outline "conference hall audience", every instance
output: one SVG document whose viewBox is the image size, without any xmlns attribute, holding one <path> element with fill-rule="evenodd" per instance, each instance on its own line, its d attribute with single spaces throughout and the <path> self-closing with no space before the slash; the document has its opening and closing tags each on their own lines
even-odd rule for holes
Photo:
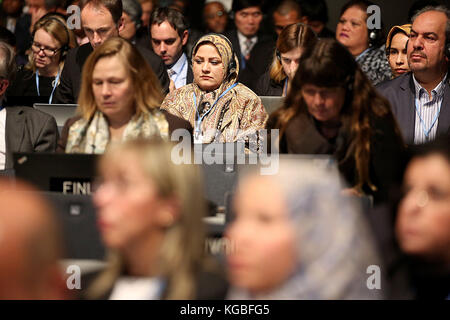
<svg viewBox="0 0 450 320">
<path fill-rule="evenodd" d="M 32 36 L 33 40 L 31 47 L 31 51 L 28 57 L 28 64 L 22 69 L 18 71 L 15 81 L 9 87 L 6 95 L 8 105 L 26 105 L 31 106 L 35 103 L 52 103 L 55 90 L 59 84 L 62 70 L 64 66 L 67 51 L 76 46 L 75 36 L 67 26 L 64 17 L 54 14 L 46 14 L 35 24 Z"/>
<path fill-rule="evenodd" d="M 140 3 L 136 0 L 122 0 L 123 12 L 122 11 L 123 28 L 119 32 L 119 36 L 130 41 L 131 43 L 136 44 L 137 40 L 137 31 L 140 29 L 142 22 L 141 23 L 142 9 Z"/>
<path fill-rule="evenodd" d="M 142 17 L 141 15 L 142 26 L 146 28 L 147 29 L 149 25 L 150 16 L 157 5 L 158 4 L 158 0 L 139 0 L 142 10 Z"/>
<path fill-rule="evenodd" d="M 448 44 L 450 37 L 449 27 L 450 15 L 449 9 L 443 6 L 427 7 L 416 13 L 413 18 L 411 31 L 407 49 L 408 61 L 411 72 L 400 76 L 395 79 L 377 86 L 378 91 L 389 100 L 394 114 L 407 144 L 419 144 L 433 140 L 436 136 L 450 132 L 450 78 L 448 74 L 450 54 Z"/>
<path fill-rule="evenodd" d="M 371 265 L 378 265 L 384 271 L 373 236 L 355 199 L 341 194 L 342 187 L 337 170 L 325 169 L 309 160 L 289 159 L 280 158 L 279 169 L 275 175 L 261 175 L 257 169 L 243 175 L 238 185 L 234 200 L 235 218 L 227 228 L 225 236 L 234 243 L 234 250 L 227 256 L 228 276 L 231 286 L 227 298 L 243 300 L 252 299 L 320 300 L 335 299 L 383 299 L 386 282 L 382 282 L 381 290 L 370 290 L 367 285 L 367 268 Z"/>
<path fill-rule="evenodd" d="M 360 66 L 362 70 L 371 81 L 374 86 L 391 78 L 391 71 L 385 53 L 382 29 L 369 29 L 367 22 L 368 17 L 367 8 L 374 4 L 367 0 L 350 0 L 342 7 L 338 24 L 336 30 L 336 39 L 348 49 Z"/>
<path fill-rule="evenodd" d="M 104 152 L 109 144 L 114 142 L 125 141 L 137 138 L 159 137 L 165 140 L 169 140 L 171 132 L 178 128 L 192 131 L 188 122 L 160 110 L 159 107 L 162 100 L 161 89 L 155 75 L 137 49 L 129 42 L 119 37 L 112 37 L 101 44 L 88 58 L 83 68 L 82 85 L 78 102 L 78 116 L 68 119 L 64 126 L 58 146 L 59 152 L 98 154 Z"/>
<path fill-rule="evenodd" d="M 58 132 L 55 119 L 49 115 L 33 108 L 21 106 L 4 106 L 4 100 L 6 91 L 9 85 L 14 78 L 16 69 L 15 58 L 15 53 L 12 47 L 3 42 L 0 42 L 0 170 L 9 170 L 13 169 L 13 152 L 55 152 L 58 139 Z"/>
<path fill-rule="evenodd" d="M 187 120 L 194 129 L 194 143 L 227 142 L 246 141 L 264 127 L 268 117 L 259 97 L 244 85 L 236 81 L 240 65 L 231 43 L 225 36 L 217 34 L 210 34 L 200 38 L 194 48 L 192 61 L 194 77 L 194 82 L 169 93 L 162 103 L 161 108 L 176 116 Z"/>
<path fill-rule="evenodd" d="M 205 234 L 202 218 L 206 215 L 206 208 L 202 194 L 204 189 L 200 173 L 200 167 L 190 164 L 175 164 L 171 159 L 173 145 L 156 138 L 152 139 L 129 141 L 121 145 L 111 146 L 100 161 L 100 183 L 94 195 L 94 202 L 97 209 L 97 217 L 103 242 L 110 251 L 107 268 L 92 282 L 84 297 L 91 299 L 109 299 L 113 300 L 132 299 L 183 299 L 224 299 L 228 287 L 221 266 L 204 252 Z"/>
<path fill-rule="evenodd" d="M 306 47 L 314 45 L 318 40 L 313 30 L 308 26 L 302 23 L 297 23 L 285 27 L 278 38 L 276 48 L 273 56 L 273 60 L 269 71 L 262 75 L 258 81 L 254 92 L 260 96 L 286 96 L 290 89 L 292 80 L 294 77 L 298 67 L 299 60 Z"/>
<path fill-rule="evenodd" d="M 155 9 L 150 20 L 150 33 L 151 43 L 153 50 L 163 61 L 167 69 L 170 80 L 170 90 L 172 91 L 192 82 L 193 78 L 192 68 L 188 60 L 188 57 L 185 51 L 189 36 L 188 23 L 181 12 L 171 8 L 164 7 Z"/>
<path fill-rule="evenodd" d="M 375 204 L 388 200 L 389 188 L 400 182 L 404 156 L 404 144 L 400 132 L 390 108 L 388 101 L 378 94 L 349 51 L 334 39 L 322 39 L 312 47 L 306 49 L 300 59 L 298 70 L 292 82 L 292 86 L 282 108 L 274 112 L 269 119 L 267 127 L 271 129 L 279 129 L 278 151 L 282 153 L 305 154 L 332 154 L 337 161 L 339 169 L 351 188 L 348 192 L 360 195 L 373 195 Z"/>
<path fill-rule="evenodd" d="M 112 37 L 117 36 L 123 28 L 122 13 L 122 0 L 81 0 L 79 5 L 81 9 L 81 25 L 90 42 L 79 47 L 69 50 L 61 76 L 60 84 L 56 89 L 53 103 L 73 104 L 77 102 L 81 84 L 81 74 L 83 66 L 89 55 L 106 40 Z M 140 52 L 156 75 L 164 91 L 162 92 L 167 92 L 169 88 L 169 79 L 164 65 L 160 58 L 153 52 L 144 48 L 137 46 Z"/>
<path fill-rule="evenodd" d="M 386 42 L 386 53 L 388 60 L 392 73 L 393 78 L 395 78 L 410 71 L 407 56 L 407 44 L 409 39 L 411 28 L 411 24 L 406 24 L 399 26 L 393 26 L 389 32 Z"/>
</svg>

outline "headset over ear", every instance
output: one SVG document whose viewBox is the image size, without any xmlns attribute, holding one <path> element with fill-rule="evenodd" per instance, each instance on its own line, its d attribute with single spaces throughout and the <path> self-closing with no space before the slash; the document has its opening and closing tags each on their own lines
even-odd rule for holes
<svg viewBox="0 0 450 320">
<path fill-rule="evenodd" d="M 371 47 L 377 44 L 378 41 L 380 36 L 380 30 L 374 28 L 374 29 L 369 30 L 369 36 L 368 34 L 369 42 L 369 46 Z"/>
<path fill-rule="evenodd" d="M 42 19 L 55 21 L 58 23 L 63 27 L 66 33 L 67 37 L 67 42 L 61 46 L 60 50 L 61 52 L 61 56 L 62 58 L 66 56 L 67 52 L 70 48 L 69 46 L 70 40 L 70 35 L 68 29 L 68 28 L 62 21 L 57 18 L 53 16 L 45 16 L 40 19 Z M 35 31 L 34 33 L 33 31 L 32 38 L 34 38 Z"/>
</svg>

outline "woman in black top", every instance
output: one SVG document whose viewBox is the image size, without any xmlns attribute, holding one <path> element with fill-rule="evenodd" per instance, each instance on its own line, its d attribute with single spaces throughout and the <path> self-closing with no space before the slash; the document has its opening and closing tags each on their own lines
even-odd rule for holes
<svg viewBox="0 0 450 320">
<path fill-rule="evenodd" d="M 64 63 L 64 58 L 67 52 L 70 48 L 75 46 L 75 39 L 71 30 L 69 30 L 63 18 L 55 14 L 43 16 L 35 25 L 33 35 L 33 40 L 30 51 L 28 64 L 21 70 L 17 74 L 16 79 L 7 92 L 7 105 L 33 105 L 33 103 L 51 103 L 54 92 L 59 83 L 60 76 Z"/>
<path fill-rule="evenodd" d="M 334 39 L 324 39 L 319 41 L 311 48 L 306 49 L 300 60 L 298 71 L 292 82 L 292 87 L 283 107 L 270 116 L 268 123 L 269 129 L 280 129 L 280 152 L 285 153 L 314 154 L 332 154 L 337 159 L 339 168 L 351 188 L 351 193 L 374 195 L 376 202 L 386 200 L 392 184 L 400 182 L 404 164 L 403 159 L 404 144 L 388 102 L 383 97 L 379 96 L 365 74 L 361 70 L 349 52 Z"/>
<path fill-rule="evenodd" d="M 297 23 L 285 27 L 280 34 L 276 44 L 276 48 L 270 70 L 263 75 L 258 81 L 255 88 L 255 93 L 260 96 L 286 96 L 290 86 L 290 82 L 294 76 L 298 66 L 299 59 L 306 46 L 311 46 L 318 40 L 313 30 L 306 25 L 301 23 Z"/>
</svg>

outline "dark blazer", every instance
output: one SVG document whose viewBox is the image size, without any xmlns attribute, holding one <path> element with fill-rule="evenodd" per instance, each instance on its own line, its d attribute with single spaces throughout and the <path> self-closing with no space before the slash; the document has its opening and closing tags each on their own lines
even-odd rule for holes
<svg viewBox="0 0 450 320">
<path fill-rule="evenodd" d="M 384 82 L 376 86 L 378 92 L 390 101 L 393 113 L 396 118 L 406 143 L 412 145 L 414 142 L 416 112 L 415 105 L 415 90 L 412 73 L 408 73 L 392 80 Z M 444 91 L 444 97 L 442 102 L 440 114 L 438 120 L 437 135 L 446 134 L 450 129 L 450 76 L 448 76 Z"/>
<path fill-rule="evenodd" d="M 188 60 L 188 65 L 186 81 L 186 85 L 192 83 L 194 79 L 193 72 L 192 68 L 191 63 L 190 64 Z"/>
<path fill-rule="evenodd" d="M 253 91 L 259 96 L 282 96 L 283 94 L 284 85 L 284 81 L 280 84 L 281 83 L 277 83 L 272 79 L 270 77 L 270 72 L 268 71 L 261 76 L 260 76 L 256 83 L 255 89 Z"/>
<path fill-rule="evenodd" d="M 82 68 L 89 55 L 93 50 L 92 46 L 88 43 L 70 50 L 69 49 L 61 76 L 60 84 L 55 91 L 55 95 L 52 103 L 72 104 L 77 103 L 81 82 L 81 76 Z M 137 48 L 147 61 L 159 80 L 165 93 L 168 93 L 169 84 L 169 80 L 166 69 L 162 61 L 158 56 L 148 49 L 137 46 Z"/>
<path fill-rule="evenodd" d="M 232 43 L 233 49 L 239 60 L 240 66 L 241 71 L 245 69 L 248 64 L 251 63 L 250 61 L 258 58 L 258 54 L 252 54 L 254 53 L 253 49 L 261 42 L 264 42 L 271 39 L 271 37 L 267 35 L 260 33 L 257 34 L 258 40 L 254 46 L 251 52 L 249 61 L 246 61 L 242 54 L 239 42 L 238 34 L 236 29 L 233 30 L 225 33 L 225 35 L 230 41 Z M 259 49 L 257 53 L 260 53 Z M 253 64 L 257 66 L 257 63 Z M 262 68 L 261 64 L 259 67 Z M 264 70 L 263 72 L 267 71 L 268 70 Z"/>
<path fill-rule="evenodd" d="M 246 68 L 241 72 L 240 77 L 240 82 L 246 85 L 255 92 L 257 85 L 259 79 L 264 76 L 265 73 L 269 71 L 273 58 L 276 45 L 276 42 L 272 39 L 261 40 L 263 41 L 258 41 L 252 49 L 250 54 L 250 58 L 247 62 Z"/>
<path fill-rule="evenodd" d="M 5 169 L 9 169 L 13 168 L 13 158 L 12 156 L 14 152 L 55 152 L 58 139 L 58 131 L 55 119 L 51 116 L 38 110 L 28 107 L 6 107 L 6 125 L 5 129 L 6 151 L 6 160 Z"/>
</svg>

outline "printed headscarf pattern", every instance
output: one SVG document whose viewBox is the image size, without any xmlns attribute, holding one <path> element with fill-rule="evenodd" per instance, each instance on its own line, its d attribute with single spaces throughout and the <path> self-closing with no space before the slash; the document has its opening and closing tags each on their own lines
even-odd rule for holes
<svg viewBox="0 0 450 320">
<path fill-rule="evenodd" d="M 199 39 L 194 47 L 194 54 L 201 45 L 210 44 L 216 48 L 222 60 L 224 71 L 224 79 L 218 88 L 210 92 L 203 91 L 195 82 L 182 87 L 168 94 L 162 104 L 160 109 L 165 109 L 170 113 L 189 121 L 194 128 L 198 106 L 213 106 L 215 102 L 225 91 L 229 90 L 217 103 L 200 124 L 203 137 L 202 143 L 219 142 L 235 142 L 253 134 L 258 130 L 263 129 L 267 120 L 268 116 L 259 97 L 243 84 L 236 84 L 239 71 L 239 62 L 233 51 L 231 43 L 224 35 L 208 34 Z M 234 59 L 234 64 L 230 62 Z"/>
</svg>

